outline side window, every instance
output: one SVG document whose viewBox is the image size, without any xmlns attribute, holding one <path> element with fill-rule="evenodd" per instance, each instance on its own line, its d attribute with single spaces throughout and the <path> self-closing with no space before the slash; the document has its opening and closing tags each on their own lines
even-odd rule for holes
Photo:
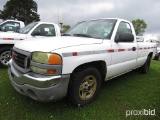
<svg viewBox="0 0 160 120">
<path fill-rule="evenodd" d="M 118 35 L 121 33 L 132 33 L 131 27 L 130 27 L 129 23 L 125 22 L 121 22 L 118 27 L 116 35 L 116 38 L 120 36 Z"/>
<path fill-rule="evenodd" d="M 117 32 L 118 33 L 132 33 L 131 26 L 130 27 L 129 23 L 123 22 L 121 22 L 118 27 Z"/>
<path fill-rule="evenodd" d="M 118 30 L 117 28 L 117 33 L 132 33 L 131 28 L 129 24 L 130 23 L 122 22 L 119 24 Z"/>
<path fill-rule="evenodd" d="M 55 36 L 55 29 L 54 25 L 50 24 L 42 24 L 38 26 L 34 31 L 35 33 L 35 31 L 39 33 L 39 36 Z"/>
<path fill-rule="evenodd" d="M 7 22 L 1 25 L 1 31 L 6 31 L 4 32 L 11 31 L 18 31 L 20 28 L 20 24 L 16 22 Z"/>
</svg>

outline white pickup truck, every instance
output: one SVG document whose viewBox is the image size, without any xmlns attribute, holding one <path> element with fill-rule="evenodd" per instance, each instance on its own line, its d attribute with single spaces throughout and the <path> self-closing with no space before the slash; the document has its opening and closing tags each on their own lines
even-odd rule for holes
<svg viewBox="0 0 160 120">
<path fill-rule="evenodd" d="M 59 26 L 57 24 L 46 22 L 33 22 L 22 28 L 16 33 L 17 32 L 11 33 L 6 32 L 0 33 L 0 66 L 7 66 L 7 64 L 10 58 L 10 50 L 14 45 L 16 42 L 31 38 L 35 38 L 44 37 L 44 36 L 46 37 L 55 36 L 59 36 L 61 35 Z"/>
<path fill-rule="evenodd" d="M 106 81 L 130 71 L 138 68 L 141 73 L 147 73 L 149 69 L 151 60 L 154 57 L 156 49 L 156 44 L 152 43 L 137 42 L 134 29 L 132 23 L 127 20 L 112 18 L 104 19 L 97 19 L 88 21 L 84 21 L 77 24 L 68 31 L 65 36 L 52 38 L 40 38 L 36 40 L 25 41 L 17 43 L 13 48 L 12 53 L 12 58 L 9 62 L 8 67 L 8 72 L 10 80 L 14 88 L 19 92 L 24 95 L 28 96 L 33 99 L 40 101 L 53 101 L 64 97 L 67 95 L 70 100 L 76 105 L 85 105 L 93 101 L 97 96 L 103 81 Z"/>
<path fill-rule="evenodd" d="M 6 21 L 2 21 L 0 24 L 0 34 L 2 34 L 2 32 L 15 32 L 19 30 L 21 28 L 25 26 L 24 22 L 16 20 L 4 20 Z"/>
</svg>

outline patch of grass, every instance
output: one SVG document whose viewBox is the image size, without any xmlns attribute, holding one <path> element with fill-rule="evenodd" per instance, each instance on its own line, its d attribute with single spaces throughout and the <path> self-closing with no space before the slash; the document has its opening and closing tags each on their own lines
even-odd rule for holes
<svg viewBox="0 0 160 120">
<path fill-rule="evenodd" d="M 0 120 L 58 120 L 159 120 L 160 118 L 160 62 L 153 60 L 148 74 L 141 74 L 136 71 L 133 71 L 104 83 L 102 86 L 101 91 L 97 99 L 90 104 L 84 107 L 79 108 L 74 106 L 65 99 L 65 98 L 59 101 L 55 102 L 47 103 L 43 103 L 35 101 L 18 93 L 11 85 L 7 73 L 7 68 L 0 69 Z M 143 109 L 148 109 L 153 110 L 154 108 L 156 112 L 156 116 L 148 116 L 142 115 L 130 116 L 126 117 L 126 110 L 141 110 Z"/>
</svg>

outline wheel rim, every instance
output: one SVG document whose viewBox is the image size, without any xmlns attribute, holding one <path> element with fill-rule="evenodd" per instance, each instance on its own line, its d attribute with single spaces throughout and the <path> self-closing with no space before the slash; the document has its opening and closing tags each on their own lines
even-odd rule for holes
<svg viewBox="0 0 160 120">
<path fill-rule="evenodd" d="M 83 100 L 87 100 L 91 98 L 94 94 L 96 90 L 97 86 L 97 82 L 95 77 L 91 75 L 90 75 L 86 77 L 85 77 L 82 82 L 79 88 L 79 97 Z"/>
<path fill-rule="evenodd" d="M 10 58 L 10 51 L 6 51 L 2 53 L 0 57 L 0 61 L 3 65 L 7 65 L 8 62 Z"/>
</svg>

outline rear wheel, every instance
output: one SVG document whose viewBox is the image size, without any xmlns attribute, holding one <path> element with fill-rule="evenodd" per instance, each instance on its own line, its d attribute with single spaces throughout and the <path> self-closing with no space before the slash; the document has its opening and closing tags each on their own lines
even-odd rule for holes
<svg viewBox="0 0 160 120">
<path fill-rule="evenodd" d="M 160 52 L 157 57 L 157 60 L 160 61 Z"/>
<path fill-rule="evenodd" d="M 101 83 L 101 76 L 99 72 L 96 68 L 91 67 L 87 67 L 89 68 L 82 69 L 75 72 L 71 75 L 71 79 L 68 92 L 68 97 L 70 101 L 74 103 L 74 104 L 79 106 L 83 106 L 90 103 L 91 102 L 96 98 L 100 89 Z"/>
<path fill-rule="evenodd" d="M 11 52 L 10 51 L 11 47 L 4 47 L 0 49 L 0 66 L 7 66 L 7 64 L 11 57 L 10 58 L 11 54 L 10 56 Z"/>
<path fill-rule="evenodd" d="M 141 69 L 139 69 L 141 73 L 145 73 L 144 74 L 148 72 L 149 70 L 151 59 L 151 58 L 152 57 L 148 56 L 146 61 L 144 65 L 141 67 L 139 68 Z"/>
</svg>

